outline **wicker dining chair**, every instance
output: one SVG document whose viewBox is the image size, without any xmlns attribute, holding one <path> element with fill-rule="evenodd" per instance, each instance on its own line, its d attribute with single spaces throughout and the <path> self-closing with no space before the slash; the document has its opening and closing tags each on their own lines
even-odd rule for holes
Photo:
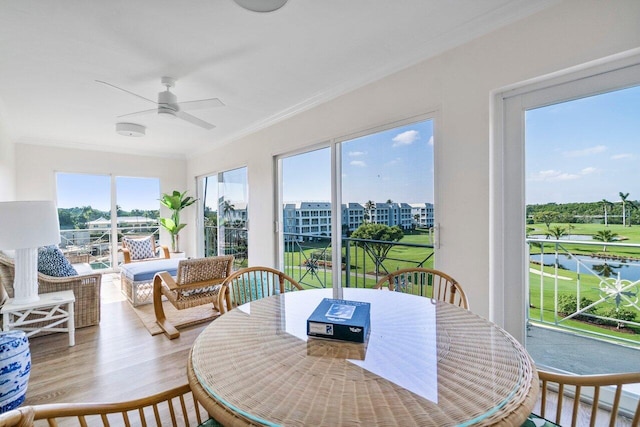
<svg viewBox="0 0 640 427">
<path fill-rule="evenodd" d="M 223 281 L 230 275 L 234 258 L 233 256 L 217 256 L 204 258 L 179 260 L 176 280 L 166 271 L 157 273 L 154 278 L 153 291 L 153 303 L 157 323 L 167 336 L 171 339 L 179 337 L 179 332 L 166 317 L 162 302 L 163 295 L 178 310 L 189 308 L 210 303 L 213 309 L 219 310 L 217 306 L 218 297 Z"/>
<path fill-rule="evenodd" d="M 427 297 L 447 302 L 469 310 L 469 305 L 466 295 L 458 282 L 446 273 L 434 269 L 420 268 L 416 267 L 412 268 L 401 269 L 387 275 L 378 281 L 374 288 L 377 289 L 385 289 Z"/>
<path fill-rule="evenodd" d="M 256 266 L 238 270 L 229 276 L 224 282 L 218 296 L 218 307 L 221 313 L 223 313 L 239 305 L 262 298 L 281 293 L 297 290 L 303 290 L 302 286 L 292 278 L 284 273 L 270 267 Z"/>
<path fill-rule="evenodd" d="M 633 406 L 626 411 L 621 411 L 622 402 L 625 397 L 621 386 L 627 384 L 640 383 L 640 372 L 613 374 L 583 375 L 572 375 L 555 373 L 542 370 L 538 370 L 538 374 L 541 384 L 539 401 L 535 409 L 534 413 L 559 425 L 568 426 L 604 425 L 601 420 L 603 416 L 608 417 L 610 426 L 618 425 L 617 421 L 628 418 L 630 422 L 625 424 L 635 427 L 640 426 L 640 402 L 636 396 L 632 396 L 629 400 Z"/>
<path fill-rule="evenodd" d="M 35 421 L 42 421 L 38 425 L 56 426 L 61 425 L 94 426 L 131 426 L 135 425 L 152 426 L 189 426 L 218 427 L 222 425 L 210 417 L 204 407 L 200 405 L 191 390 L 189 384 L 186 384 L 152 395 L 138 399 L 114 403 L 58 403 L 21 406 L 0 415 L 0 427 L 22 427 L 33 426 Z"/>
</svg>

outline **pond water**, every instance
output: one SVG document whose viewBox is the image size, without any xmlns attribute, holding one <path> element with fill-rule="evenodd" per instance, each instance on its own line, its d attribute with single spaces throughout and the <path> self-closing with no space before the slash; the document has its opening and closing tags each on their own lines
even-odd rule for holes
<svg viewBox="0 0 640 427">
<path fill-rule="evenodd" d="M 598 273 L 598 270 L 602 271 L 601 276 L 606 277 L 606 272 L 608 272 L 610 277 L 616 278 L 619 272 L 621 277 L 619 278 L 632 281 L 640 280 L 640 262 L 636 261 L 631 261 L 609 260 L 582 255 L 577 255 L 570 257 L 565 254 L 559 254 L 558 257 L 559 266 L 564 269 L 575 272 L 577 271 L 577 263 L 576 258 L 581 262 L 580 271 L 581 274 L 591 274 L 586 270 L 585 265 L 594 272 Z M 542 256 L 544 265 L 555 265 L 555 254 L 546 254 Z M 530 255 L 530 260 L 539 263 L 541 258 L 540 254 Z"/>
</svg>

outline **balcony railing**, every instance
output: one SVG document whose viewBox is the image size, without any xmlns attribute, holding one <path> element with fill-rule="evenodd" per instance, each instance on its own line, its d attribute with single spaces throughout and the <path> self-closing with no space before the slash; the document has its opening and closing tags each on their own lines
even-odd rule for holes
<svg viewBox="0 0 640 427">
<path fill-rule="evenodd" d="M 383 277 L 387 274 L 398 269 L 410 267 L 433 267 L 433 245 L 424 244 L 393 242 L 348 238 L 342 237 L 341 257 L 342 287 L 372 287 Z M 332 286 L 332 260 L 331 241 L 330 237 L 296 233 L 284 233 L 284 266 L 285 272 L 307 288 L 324 288 Z"/>
<path fill-rule="evenodd" d="M 529 322 L 546 324 L 591 335 L 640 344 L 640 308 L 638 292 L 640 285 L 640 244 L 594 242 L 590 241 L 527 239 L 530 255 L 529 292 Z"/>
<path fill-rule="evenodd" d="M 234 255 L 234 269 L 242 268 L 247 266 L 247 249 L 248 237 L 246 228 L 240 228 L 224 226 L 221 231 L 217 226 L 204 226 L 204 245 L 205 257 L 221 255 Z M 219 232 L 224 232 L 224 241 L 222 245 L 219 245 Z"/>
<path fill-rule="evenodd" d="M 117 243 L 115 248 L 112 247 L 112 227 L 85 229 L 61 230 L 61 239 L 60 248 L 65 252 L 73 255 L 78 254 L 89 254 L 91 267 L 95 270 L 110 269 L 114 268 L 112 255 L 114 250 L 117 255 L 115 260 L 119 264 L 122 260 L 122 255 L 120 254 L 121 246 L 120 242 L 123 236 L 145 236 L 154 235 L 158 240 L 159 232 L 159 226 L 153 226 L 143 227 L 137 226 L 131 227 L 118 227 Z"/>
</svg>

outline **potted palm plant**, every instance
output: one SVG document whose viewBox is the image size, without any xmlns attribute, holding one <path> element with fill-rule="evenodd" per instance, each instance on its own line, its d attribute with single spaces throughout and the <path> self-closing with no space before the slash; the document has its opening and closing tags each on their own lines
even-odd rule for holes
<svg viewBox="0 0 640 427">
<path fill-rule="evenodd" d="M 181 193 L 175 189 L 171 194 L 163 193 L 160 200 L 161 204 L 170 209 L 172 213 L 170 218 L 160 218 L 160 224 L 171 234 L 171 252 L 175 253 L 180 252 L 179 247 L 179 232 L 187 225 L 180 222 L 180 212 L 185 208 L 195 203 L 197 199 L 190 196 L 186 196 L 186 191 Z"/>
</svg>

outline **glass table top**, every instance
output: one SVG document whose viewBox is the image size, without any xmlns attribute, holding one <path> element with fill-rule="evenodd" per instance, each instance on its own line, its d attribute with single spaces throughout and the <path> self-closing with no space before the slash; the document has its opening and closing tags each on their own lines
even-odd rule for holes
<svg viewBox="0 0 640 427">
<path fill-rule="evenodd" d="M 490 424 L 504 416 L 528 416 L 535 370 L 527 352 L 510 335 L 490 322 L 466 310 L 441 302 L 396 292 L 344 288 L 343 299 L 369 302 L 371 306 L 370 333 L 365 343 L 354 343 L 306 336 L 306 320 L 323 298 L 333 298 L 332 289 L 296 291 L 248 303 L 223 315 L 206 328 L 194 343 L 190 362 L 199 383 L 214 401 L 250 420 L 267 425 L 345 425 L 363 423 L 398 425 L 467 425 Z"/>
</svg>

